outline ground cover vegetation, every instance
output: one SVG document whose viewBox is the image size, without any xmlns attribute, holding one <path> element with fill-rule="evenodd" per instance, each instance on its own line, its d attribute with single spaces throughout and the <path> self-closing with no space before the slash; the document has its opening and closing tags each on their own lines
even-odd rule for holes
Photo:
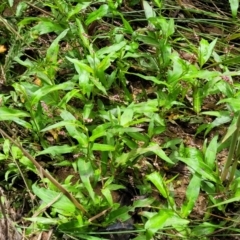
<svg viewBox="0 0 240 240">
<path fill-rule="evenodd" d="M 136 239 L 239 239 L 240 193 L 240 174 L 239 168 L 240 147 L 239 143 L 240 127 L 240 76 L 238 0 L 223 1 L 146 0 L 98 0 L 92 1 L 70 0 L 40 0 L 36 1 L 8 0 L 0 2 L 0 201 L 0 239 Z"/>
</svg>

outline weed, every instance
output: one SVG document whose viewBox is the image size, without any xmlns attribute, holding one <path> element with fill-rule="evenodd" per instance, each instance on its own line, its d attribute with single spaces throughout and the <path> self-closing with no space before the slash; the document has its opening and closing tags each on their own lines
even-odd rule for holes
<svg viewBox="0 0 240 240">
<path fill-rule="evenodd" d="M 0 125 L 1 209 L 6 208 L 2 215 L 6 230 L 11 225 L 23 238 L 30 239 L 35 235 L 48 234 L 49 239 L 141 239 L 209 239 L 213 237 L 238 234 L 238 217 L 228 213 L 238 212 L 239 190 L 239 83 L 238 30 L 229 33 L 229 25 L 238 28 L 238 1 L 229 1 L 231 8 L 225 8 L 219 3 L 193 3 L 197 6 L 187 6 L 181 0 L 176 7 L 171 1 L 93 1 L 87 2 L 63 0 L 45 1 L 33 3 L 18 1 L 8 1 L 0 4 L 0 35 Z M 9 214 L 10 210 L 21 217 L 21 223 Z M 21 206 L 21 214 L 16 210 Z M 12 232 L 5 232 L 6 237 Z"/>
</svg>

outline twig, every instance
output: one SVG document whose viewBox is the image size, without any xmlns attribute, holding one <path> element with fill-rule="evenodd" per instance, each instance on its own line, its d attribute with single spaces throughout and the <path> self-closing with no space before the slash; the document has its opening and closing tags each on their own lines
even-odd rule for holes
<svg viewBox="0 0 240 240">
<path fill-rule="evenodd" d="M 46 15 L 50 16 L 51 17 L 55 17 L 53 15 L 46 11 L 30 3 L 26 2 L 27 4 L 33 8 L 34 8 L 40 11 Z"/>
<path fill-rule="evenodd" d="M 7 21 L 7 19 L 6 21 L 3 17 L 2 18 L 0 14 L 0 20 L 5 26 L 8 30 L 15 34 L 18 38 L 19 39 L 23 40 L 23 39 L 20 35 Z"/>
<path fill-rule="evenodd" d="M 34 218 L 41 214 L 42 213 L 48 208 L 52 206 L 53 204 L 59 200 L 62 195 L 61 193 L 54 198 L 54 199 L 41 209 L 40 209 L 36 212 L 33 214 L 32 218 Z"/>
<path fill-rule="evenodd" d="M 87 215 L 87 213 L 84 207 L 77 201 L 75 197 L 72 196 L 70 192 L 65 189 L 61 184 L 59 184 L 57 180 L 51 176 L 51 174 L 44 170 L 42 166 L 23 148 L 20 143 L 19 143 L 11 138 L 6 132 L 1 129 L 0 128 L 0 133 L 5 137 L 10 140 L 13 144 L 19 148 L 22 152 L 35 166 L 38 170 L 40 172 L 47 178 L 51 181 L 52 185 L 53 184 L 73 203 L 76 207 L 77 208 Z"/>
</svg>

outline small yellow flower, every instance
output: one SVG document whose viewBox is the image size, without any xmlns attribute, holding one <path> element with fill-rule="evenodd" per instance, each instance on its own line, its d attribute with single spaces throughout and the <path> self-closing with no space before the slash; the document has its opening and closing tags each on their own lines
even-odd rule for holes
<svg viewBox="0 0 240 240">
<path fill-rule="evenodd" d="M 6 50 L 7 52 L 7 49 L 4 45 L 0 45 L 0 54 L 5 52 Z"/>
</svg>

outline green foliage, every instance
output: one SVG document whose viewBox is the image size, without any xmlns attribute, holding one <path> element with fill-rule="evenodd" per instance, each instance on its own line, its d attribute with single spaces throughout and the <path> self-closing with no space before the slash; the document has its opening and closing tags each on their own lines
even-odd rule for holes
<svg viewBox="0 0 240 240">
<path fill-rule="evenodd" d="M 232 13 L 232 17 L 235 18 L 236 18 L 238 10 L 239 5 L 239 1 L 235 0 L 229 0 L 230 5 Z"/>
<path fill-rule="evenodd" d="M 0 141 L 1 185 L 5 190 L 18 196 L 14 206 L 22 205 L 24 218 L 18 228 L 23 228 L 27 239 L 34 233 L 54 229 L 53 234 L 56 238 L 93 239 L 110 239 L 112 234 L 129 234 L 136 239 L 159 239 L 165 236 L 181 239 L 205 239 L 226 228 L 227 233 L 237 232 L 239 219 L 230 219 L 226 209 L 233 204 L 234 212 L 240 195 L 240 174 L 237 167 L 240 155 L 239 135 L 240 123 L 238 49 L 230 50 L 230 42 L 239 38 L 238 30 L 223 38 L 185 28 L 189 21 L 202 31 L 202 22 L 227 32 L 228 24 L 234 24 L 238 27 L 238 1 L 229 1 L 233 20 L 226 15 L 222 16 L 196 8 L 188 9 L 179 2 L 179 11 L 192 19 L 168 17 L 176 14 L 167 2 L 157 0 L 153 1 L 95 1 L 45 0 L 40 2 L 8 1 L 0 4 L 0 27 L 0 68 Z M 228 150 L 226 164 L 219 163 L 219 154 L 224 149 Z M 213 21 L 195 18 L 195 14 L 217 18 Z M 6 15 L 9 6 L 13 12 L 11 16 Z M 31 199 L 24 201 L 22 192 Z M 182 174 L 181 167 L 188 173 Z M 224 127 L 225 133 L 219 132 Z"/>
</svg>

